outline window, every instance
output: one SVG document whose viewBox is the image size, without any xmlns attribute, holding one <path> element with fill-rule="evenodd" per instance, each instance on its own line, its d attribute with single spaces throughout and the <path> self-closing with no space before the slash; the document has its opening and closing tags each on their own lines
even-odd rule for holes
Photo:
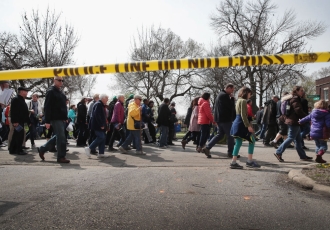
<svg viewBox="0 0 330 230">
<path fill-rule="evenodd" d="M 329 99 L 329 97 L 328 88 L 324 88 L 323 90 L 325 90 L 323 92 L 325 102 L 326 101 L 330 100 Z"/>
</svg>

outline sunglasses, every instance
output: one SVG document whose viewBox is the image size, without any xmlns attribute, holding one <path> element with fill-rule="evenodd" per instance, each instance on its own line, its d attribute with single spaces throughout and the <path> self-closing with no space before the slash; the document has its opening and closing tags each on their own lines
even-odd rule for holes
<svg viewBox="0 0 330 230">
<path fill-rule="evenodd" d="M 64 80 L 56 79 L 54 79 L 60 82 L 64 82 Z"/>
</svg>

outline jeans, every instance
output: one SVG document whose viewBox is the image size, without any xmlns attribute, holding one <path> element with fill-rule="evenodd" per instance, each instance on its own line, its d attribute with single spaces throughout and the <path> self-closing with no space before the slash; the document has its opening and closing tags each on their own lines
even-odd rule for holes
<svg viewBox="0 0 330 230">
<path fill-rule="evenodd" d="M 301 126 L 301 133 L 300 133 L 302 140 L 302 146 L 304 146 L 304 139 L 306 136 L 306 135 L 310 133 L 310 123 L 308 122 L 302 125 L 304 126 Z"/>
<path fill-rule="evenodd" d="M 37 124 L 32 122 L 30 126 L 29 125 L 29 130 L 26 134 L 26 142 L 29 138 L 31 141 L 31 145 L 34 145 L 35 144 L 34 140 L 36 136 L 36 128 Z"/>
<path fill-rule="evenodd" d="M 51 149 L 54 145 L 54 144 L 56 140 L 57 152 L 57 159 L 65 158 L 66 154 L 66 143 L 67 141 L 65 135 L 65 122 L 64 122 L 61 120 L 53 120 L 51 121 L 51 125 L 54 134 L 52 138 L 47 141 L 44 145 L 40 147 L 41 152 L 45 152 Z"/>
<path fill-rule="evenodd" d="M 160 126 L 161 135 L 160 136 L 159 146 L 162 147 L 167 145 L 167 140 L 169 129 L 169 127 L 167 126 L 162 126 L 164 125 Z"/>
<path fill-rule="evenodd" d="M 300 158 L 301 159 L 302 159 L 306 158 L 306 154 L 302 146 L 300 131 L 300 126 L 296 126 L 288 125 L 288 136 L 286 140 L 280 145 L 276 151 L 276 154 L 281 155 L 290 144 L 291 144 L 293 140 L 295 144 L 295 147 Z"/>
<path fill-rule="evenodd" d="M 184 135 L 183 140 L 185 140 L 191 136 L 193 134 L 191 133 L 193 132 L 189 131 Z"/>
<path fill-rule="evenodd" d="M 96 148 L 97 146 L 99 150 L 99 154 L 104 154 L 105 148 L 105 142 L 106 136 L 104 131 L 98 131 L 94 130 L 94 131 L 96 137 L 92 143 L 91 143 L 89 147 L 91 150 L 95 150 Z"/>
<path fill-rule="evenodd" d="M 264 139 L 265 137 L 265 132 L 267 131 L 268 125 L 269 124 L 262 124 L 262 128 L 260 132 L 260 139 Z"/>
<path fill-rule="evenodd" d="M 327 141 L 326 140 L 318 139 L 314 139 L 316 147 L 315 151 L 317 155 L 320 150 L 324 150 L 325 153 L 328 148 L 327 143 Z"/>
<path fill-rule="evenodd" d="M 218 129 L 217 133 L 210 141 L 206 147 L 208 149 L 210 149 L 217 143 L 223 138 L 225 134 L 227 138 L 228 152 L 228 153 L 232 154 L 234 147 L 235 142 L 233 137 L 230 135 L 230 131 L 232 126 L 232 122 L 227 122 L 221 123 L 221 122 L 216 124 L 218 124 Z"/>
<path fill-rule="evenodd" d="M 262 127 L 262 125 L 261 124 L 257 124 L 258 128 L 258 130 L 259 131 L 255 132 L 256 137 L 257 136 L 261 133 Z"/>
<path fill-rule="evenodd" d="M 127 149 L 129 144 L 133 141 L 134 145 L 136 146 L 136 150 L 137 152 L 142 150 L 141 141 L 141 134 L 140 130 L 130 130 L 129 135 L 121 146 L 122 147 L 125 149 Z"/>
<path fill-rule="evenodd" d="M 210 134 L 210 125 L 208 124 L 201 124 L 201 134 L 199 143 L 199 147 L 203 147 L 205 145 L 208 138 Z"/>
</svg>

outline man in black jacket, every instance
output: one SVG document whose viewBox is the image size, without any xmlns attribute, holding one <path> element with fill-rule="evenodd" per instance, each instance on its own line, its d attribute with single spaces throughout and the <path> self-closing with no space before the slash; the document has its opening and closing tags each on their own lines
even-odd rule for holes
<svg viewBox="0 0 330 230">
<path fill-rule="evenodd" d="M 41 159 L 44 160 L 44 153 L 48 151 L 52 147 L 54 142 L 53 138 L 56 138 L 57 154 L 57 163 L 70 163 L 70 160 L 65 158 L 66 154 L 66 146 L 65 127 L 65 123 L 68 122 L 66 101 L 66 97 L 60 89 L 63 85 L 64 81 L 62 77 L 54 77 L 54 85 L 49 88 L 46 93 L 45 101 L 44 106 L 45 126 L 48 130 L 52 125 L 54 135 L 49 141 L 39 148 L 37 148 Z"/>
<path fill-rule="evenodd" d="M 235 103 L 233 95 L 234 89 L 234 85 L 230 83 L 225 86 L 225 89 L 220 92 L 216 99 L 214 106 L 214 121 L 217 122 L 218 130 L 217 134 L 211 139 L 207 146 L 203 148 L 203 152 L 210 158 L 210 149 L 223 138 L 226 133 L 228 149 L 227 152 L 229 158 L 232 158 L 232 154 L 234 146 L 234 138 L 230 134 L 232 123 L 235 118 Z"/>
<path fill-rule="evenodd" d="M 27 153 L 23 151 L 23 150 L 22 146 L 25 134 L 24 125 L 24 123 L 26 123 L 30 126 L 29 112 L 26 104 L 25 101 L 28 91 L 29 90 L 23 87 L 19 87 L 18 90 L 18 95 L 12 99 L 11 104 L 10 112 L 11 116 L 11 130 L 10 135 L 12 135 L 11 141 L 9 147 L 9 153 L 11 154 L 26 155 Z"/>
<path fill-rule="evenodd" d="M 166 148 L 167 144 L 168 133 L 169 129 L 171 112 L 168 106 L 169 104 L 169 99 L 167 98 L 165 98 L 163 102 L 160 106 L 158 110 L 158 116 L 156 122 L 157 123 L 161 133 L 160 137 L 159 146 L 161 148 Z"/>
</svg>

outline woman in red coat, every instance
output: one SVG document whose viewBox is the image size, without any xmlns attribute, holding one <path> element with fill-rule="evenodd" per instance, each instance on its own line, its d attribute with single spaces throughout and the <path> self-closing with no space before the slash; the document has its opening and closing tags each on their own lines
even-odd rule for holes
<svg viewBox="0 0 330 230">
<path fill-rule="evenodd" d="M 199 152 L 201 152 L 210 134 L 210 124 L 215 122 L 211 111 L 210 101 L 209 103 L 210 95 L 209 93 L 204 93 L 198 102 L 199 113 L 198 114 L 198 122 L 201 126 L 201 134 L 199 144 L 197 150 Z M 207 154 L 207 158 L 211 158 L 211 154 Z"/>
</svg>

